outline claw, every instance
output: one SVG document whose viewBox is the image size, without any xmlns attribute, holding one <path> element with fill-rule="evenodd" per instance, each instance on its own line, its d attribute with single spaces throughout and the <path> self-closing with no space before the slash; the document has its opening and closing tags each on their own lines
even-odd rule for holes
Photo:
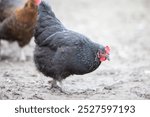
<svg viewBox="0 0 150 117">
<path fill-rule="evenodd" d="M 62 82 L 61 82 L 54 80 L 52 81 L 47 82 L 50 83 L 51 83 L 51 87 L 50 90 L 54 91 L 52 92 L 57 92 L 58 91 L 64 94 L 68 95 L 69 93 L 62 89 Z"/>
</svg>

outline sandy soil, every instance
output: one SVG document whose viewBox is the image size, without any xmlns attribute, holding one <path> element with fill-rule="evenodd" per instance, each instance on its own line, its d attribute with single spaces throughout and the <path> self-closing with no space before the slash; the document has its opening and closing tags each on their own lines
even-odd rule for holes
<svg viewBox="0 0 150 117">
<path fill-rule="evenodd" d="M 2 51 L 2 59 L 0 62 L 0 99 L 41 99 L 108 99 L 150 99 L 150 24 L 150 4 L 149 0 L 104 0 L 62 0 L 64 1 L 56 0 L 47 0 L 53 8 L 57 16 L 64 24 L 66 26 L 71 29 L 82 33 L 88 36 L 94 41 L 111 47 L 111 61 L 102 63 L 100 67 L 95 71 L 89 74 L 84 75 L 80 76 L 75 75 L 67 78 L 63 83 L 64 90 L 65 88 L 69 94 L 64 94 L 60 92 L 51 91 L 48 82 L 51 79 L 43 76 L 39 77 L 38 72 L 36 72 L 32 57 L 34 46 L 34 38 L 31 43 L 25 48 L 26 54 L 28 57 L 28 61 L 24 62 L 17 61 L 19 49 L 16 44 L 7 44 L 7 42 L 3 42 L 1 47 Z"/>
</svg>

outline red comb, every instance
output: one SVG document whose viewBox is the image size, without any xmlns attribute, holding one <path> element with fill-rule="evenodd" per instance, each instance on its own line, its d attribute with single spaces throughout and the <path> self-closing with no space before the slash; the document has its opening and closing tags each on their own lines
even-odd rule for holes
<svg viewBox="0 0 150 117">
<path fill-rule="evenodd" d="M 109 54 L 110 52 L 110 48 L 111 47 L 107 46 L 105 48 L 106 53 Z"/>
<path fill-rule="evenodd" d="M 38 5 L 41 3 L 41 0 L 35 0 L 35 4 Z"/>
</svg>

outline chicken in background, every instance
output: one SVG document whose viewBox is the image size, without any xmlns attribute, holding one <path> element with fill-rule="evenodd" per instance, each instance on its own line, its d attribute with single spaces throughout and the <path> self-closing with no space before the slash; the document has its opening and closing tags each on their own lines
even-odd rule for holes
<svg viewBox="0 0 150 117">
<path fill-rule="evenodd" d="M 57 19 L 50 6 L 45 3 L 46 2 L 41 2 L 41 3 L 38 10 L 39 14 L 37 24 L 35 31 L 35 41 L 36 45 L 34 53 L 34 61 L 36 66 L 38 70 L 44 74 L 45 76 L 53 78 L 52 84 L 52 88 L 57 89 L 58 89 L 63 92 L 61 85 L 62 80 L 73 74 L 81 75 L 92 72 L 93 71 L 97 69 L 102 62 L 108 59 L 109 59 L 110 48 L 107 46 L 105 47 L 99 44 L 93 42 L 83 35 L 73 31 L 69 30 L 63 26 L 63 24 Z"/>
<path fill-rule="evenodd" d="M 40 0 L 30 0 L 26 1 L 26 2 L 23 8 L 18 8 L 16 6 L 19 4 L 15 2 L 20 2 L 20 0 L 19 1 L 15 0 L 2 0 L 0 3 L 1 8 L 6 8 L 7 5 L 11 7 L 12 8 L 8 8 L 10 10 L 4 9 L 3 9 L 3 13 L 0 16 L 1 21 L 3 21 L 0 24 L 0 39 L 6 40 L 10 42 L 12 42 L 17 41 L 20 48 L 21 48 L 20 59 L 21 61 L 25 61 L 26 59 L 26 57 L 23 51 L 23 47 L 28 44 L 33 36 L 34 32 L 34 28 L 35 28 L 38 11 L 38 7 L 39 3 Z M 15 11 L 14 12 L 10 12 L 13 11 L 13 10 L 15 9 Z M 15 7 L 17 8 L 13 8 Z"/>
</svg>

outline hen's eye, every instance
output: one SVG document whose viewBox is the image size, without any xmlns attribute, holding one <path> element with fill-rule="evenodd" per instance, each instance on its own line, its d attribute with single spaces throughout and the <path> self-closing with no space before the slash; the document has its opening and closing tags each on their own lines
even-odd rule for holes
<svg viewBox="0 0 150 117">
<path fill-rule="evenodd" d="M 101 53 L 104 54 L 106 53 L 102 51 Z"/>
<path fill-rule="evenodd" d="M 29 5 L 26 3 L 25 6 L 26 7 Z"/>
<path fill-rule="evenodd" d="M 29 7 L 34 8 L 34 5 L 32 4 L 29 5 L 31 6 Z"/>
</svg>

